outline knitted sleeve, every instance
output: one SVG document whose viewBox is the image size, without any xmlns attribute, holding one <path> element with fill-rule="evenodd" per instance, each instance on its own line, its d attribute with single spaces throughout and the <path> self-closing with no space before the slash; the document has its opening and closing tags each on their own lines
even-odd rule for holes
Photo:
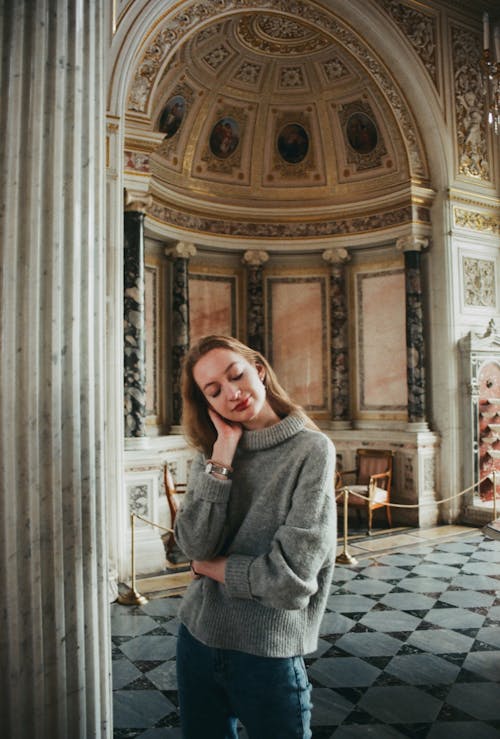
<svg viewBox="0 0 500 739">
<path fill-rule="evenodd" d="M 227 505 L 231 488 L 231 481 L 220 480 L 205 472 L 205 459 L 201 453 L 192 462 L 187 492 L 185 496 L 180 510 L 177 514 L 174 529 L 175 538 L 180 547 L 189 559 L 205 560 L 214 558 L 219 553 L 224 537 L 227 513 Z"/>
<path fill-rule="evenodd" d="M 292 610 L 305 608 L 318 589 L 318 576 L 323 567 L 331 565 L 335 558 L 336 538 L 336 510 L 334 490 L 335 449 L 328 438 L 318 433 L 316 445 L 305 455 L 290 509 L 286 519 L 277 529 L 268 552 L 256 557 L 232 553 L 228 559 L 225 576 L 225 584 L 230 597 L 256 600 L 269 607 Z"/>
</svg>

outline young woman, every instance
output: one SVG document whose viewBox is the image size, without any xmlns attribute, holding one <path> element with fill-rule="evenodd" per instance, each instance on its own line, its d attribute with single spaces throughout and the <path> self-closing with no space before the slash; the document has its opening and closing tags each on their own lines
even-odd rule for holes
<svg viewBox="0 0 500 739">
<path fill-rule="evenodd" d="M 283 390 L 265 357 L 230 336 L 208 336 L 192 347 L 185 361 L 182 380 L 184 432 L 199 452 L 192 465 L 185 500 L 175 522 L 176 541 L 192 562 L 194 577 L 181 604 L 177 659 L 177 672 L 183 739 L 237 739 L 237 718 L 245 727 L 249 739 L 309 739 L 311 706 L 310 689 L 302 655 L 315 651 L 334 566 L 336 538 L 336 517 L 334 491 L 335 447 Z"/>
</svg>

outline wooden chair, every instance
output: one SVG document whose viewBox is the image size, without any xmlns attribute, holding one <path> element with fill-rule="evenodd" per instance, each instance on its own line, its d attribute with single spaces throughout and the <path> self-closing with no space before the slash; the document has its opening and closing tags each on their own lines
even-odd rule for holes
<svg viewBox="0 0 500 739">
<path fill-rule="evenodd" d="M 393 468 L 393 452 L 389 450 L 378 450 L 363 448 L 356 451 L 356 468 L 353 470 L 339 471 L 336 480 L 336 492 L 346 489 L 358 495 L 348 495 L 348 505 L 355 509 L 359 520 L 361 520 L 361 511 L 366 508 L 367 514 L 367 533 L 371 535 L 373 511 L 384 506 L 389 527 L 392 527 L 391 511 L 389 506 Z M 343 503 L 342 497 L 339 502 L 341 507 Z M 349 478 L 353 478 L 353 482 L 349 482 Z"/>
<path fill-rule="evenodd" d="M 175 519 L 181 503 L 182 497 L 186 492 L 186 483 L 175 483 L 171 471 L 166 463 L 163 468 L 164 485 L 170 514 L 171 521 L 170 528 L 174 528 Z M 176 542 L 173 532 L 165 532 L 161 537 L 164 545 L 167 564 L 169 569 L 186 569 L 189 565 L 189 561 Z"/>
</svg>

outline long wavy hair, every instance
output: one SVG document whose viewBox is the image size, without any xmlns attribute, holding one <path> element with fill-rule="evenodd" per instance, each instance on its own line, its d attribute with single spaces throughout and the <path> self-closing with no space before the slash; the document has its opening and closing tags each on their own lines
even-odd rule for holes
<svg viewBox="0 0 500 739">
<path fill-rule="evenodd" d="M 317 428 L 300 406 L 292 400 L 286 391 L 280 384 L 274 371 L 265 357 L 259 352 L 247 346 L 233 337 L 221 335 L 209 335 L 198 340 L 190 349 L 183 362 L 181 382 L 181 388 L 183 404 L 182 423 L 184 432 L 190 444 L 208 456 L 210 455 L 217 436 L 215 428 L 208 414 L 208 404 L 206 399 L 196 382 L 193 375 L 194 367 L 203 356 L 212 350 L 218 348 L 227 349 L 237 353 L 254 366 L 260 365 L 265 369 L 265 375 L 263 381 L 266 391 L 267 400 L 274 411 L 279 417 L 283 418 L 293 412 L 301 414 L 310 428 Z"/>
</svg>

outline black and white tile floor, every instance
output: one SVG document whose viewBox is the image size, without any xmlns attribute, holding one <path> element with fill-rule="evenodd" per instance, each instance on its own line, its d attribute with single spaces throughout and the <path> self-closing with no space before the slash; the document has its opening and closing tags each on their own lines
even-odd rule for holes
<svg viewBox="0 0 500 739">
<path fill-rule="evenodd" d="M 500 736 L 500 543 L 471 528 L 449 537 L 445 526 L 423 538 L 416 534 L 392 548 L 390 543 L 403 537 L 368 540 L 367 549 L 356 547 L 357 566 L 337 566 L 318 651 L 306 660 L 313 689 L 313 739 L 371 737 L 378 739 L 405 737 L 437 739 L 487 739 Z M 178 597 L 151 600 L 142 607 L 111 605 L 113 652 L 114 704 L 114 738 L 179 739 L 175 665 Z"/>
</svg>

